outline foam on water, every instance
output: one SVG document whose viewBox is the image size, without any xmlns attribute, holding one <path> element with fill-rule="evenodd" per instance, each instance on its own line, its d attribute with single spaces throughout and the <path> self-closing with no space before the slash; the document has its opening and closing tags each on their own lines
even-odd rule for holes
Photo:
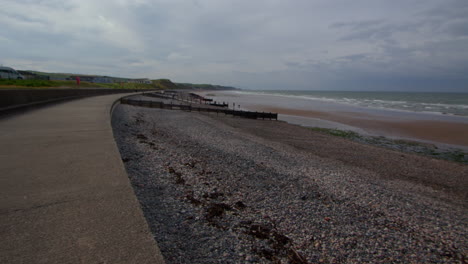
<svg viewBox="0 0 468 264">
<path fill-rule="evenodd" d="M 464 116 L 468 116 L 468 93 L 432 93 L 400 92 L 342 92 L 320 91 L 247 91 L 238 91 L 238 93 L 251 94 L 268 95 L 313 100 L 358 106 L 367 108 L 388 109 L 403 111 L 450 115 Z"/>
</svg>

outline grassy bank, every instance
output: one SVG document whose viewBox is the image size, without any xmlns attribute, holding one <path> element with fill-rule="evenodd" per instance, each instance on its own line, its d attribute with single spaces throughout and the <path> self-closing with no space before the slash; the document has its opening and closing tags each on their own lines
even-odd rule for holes
<svg viewBox="0 0 468 264">
<path fill-rule="evenodd" d="M 392 139 L 380 136 L 381 137 L 373 136 L 365 136 L 352 131 L 347 131 L 343 130 L 312 127 L 311 130 L 330 135 L 345 138 L 353 141 L 377 146 L 400 151 L 410 153 L 415 153 L 433 158 L 434 158 L 452 161 L 460 163 L 468 164 L 468 153 L 460 149 L 454 148 L 440 148 L 433 144 L 419 142 L 407 140 L 396 139 Z"/>
<path fill-rule="evenodd" d="M 102 88 L 125 89 L 161 89 L 162 86 L 158 86 L 151 84 L 129 83 L 94 83 L 86 82 L 82 81 L 78 86 L 75 81 L 71 81 L 39 80 L 16 80 L 0 79 L 0 88 L 6 89 L 17 88 L 36 88 L 40 89 L 53 88 Z"/>
<path fill-rule="evenodd" d="M 127 82 L 127 79 L 123 78 L 116 78 L 112 77 L 114 83 L 97 83 L 81 81 L 80 86 L 77 85 L 75 80 L 66 81 L 30 79 L 26 80 L 6 79 L 0 79 L 0 89 L 12 89 L 25 88 L 32 89 L 61 88 L 101 88 L 124 89 L 194 89 L 217 90 L 231 90 L 236 88 L 224 86 L 207 84 L 178 83 L 174 83 L 168 79 L 159 79 L 151 80 L 149 84 Z M 74 74 L 58 73 L 54 73 L 32 72 L 40 76 L 46 76 L 52 78 L 57 78 L 61 79 L 68 78 Z"/>
<path fill-rule="evenodd" d="M 58 82 L 43 80 L 16 80 L 4 79 L 0 79 L 0 85 L 2 88 L 21 87 L 33 88 L 44 87 L 58 87 L 62 85 Z"/>
</svg>

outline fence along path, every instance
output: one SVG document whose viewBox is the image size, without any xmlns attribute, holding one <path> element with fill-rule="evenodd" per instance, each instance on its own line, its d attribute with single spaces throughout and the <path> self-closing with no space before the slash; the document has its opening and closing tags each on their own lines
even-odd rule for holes
<svg viewBox="0 0 468 264">
<path fill-rule="evenodd" d="M 165 103 L 161 101 L 141 100 L 132 99 L 128 98 L 121 98 L 120 103 L 130 105 L 143 107 L 154 108 L 158 108 L 165 109 L 191 111 L 206 112 L 221 113 L 227 115 L 231 115 L 234 117 L 241 117 L 253 119 L 261 119 L 278 120 L 278 114 L 276 113 L 259 112 L 236 110 L 228 109 L 217 107 L 210 107 L 194 106 L 185 104 L 181 104 Z M 160 95 L 151 94 L 150 97 L 158 97 L 168 99 L 172 99 L 172 97 L 167 97 Z M 150 94 L 144 94 L 147 96 Z"/>
</svg>

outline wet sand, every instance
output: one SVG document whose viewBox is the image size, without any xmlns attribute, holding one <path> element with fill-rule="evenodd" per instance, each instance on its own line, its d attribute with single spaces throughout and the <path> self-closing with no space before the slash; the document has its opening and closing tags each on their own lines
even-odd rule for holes
<svg viewBox="0 0 468 264">
<path fill-rule="evenodd" d="M 350 130 L 365 134 L 407 139 L 459 147 L 463 149 L 468 149 L 468 118 L 464 117 L 421 113 L 417 113 L 367 108 L 313 100 L 264 95 L 252 95 L 226 91 L 218 92 L 203 92 L 199 94 L 221 101 L 228 101 L 232 108 L 232 102 L 236 102 L 236 106 L 248 110 L 280 113 L 279 119 L 292 123 L 307 126 L 312 126 Z"/>
<path fill-rule="evenodd" d="M 468 125 L 463 123 L 459 123 L 439 121 L 418 120 L 410 121 L 400 121 L 379 120 L 379 116 L 364 115 L 360 113 L 340 112 L 326 112 L 279 108 L 271 107 L 260 107 L 259 110 L 269 112 L 276 112 L 282 114 L 315 118 L 328 120 L 356 127 L 370 131 L 376 134 L 382 134 L 396 137 L 400 136 L 423 140 L 443 143 L 447 144 L 464 146 L 468 147 Z"/>
</svg>

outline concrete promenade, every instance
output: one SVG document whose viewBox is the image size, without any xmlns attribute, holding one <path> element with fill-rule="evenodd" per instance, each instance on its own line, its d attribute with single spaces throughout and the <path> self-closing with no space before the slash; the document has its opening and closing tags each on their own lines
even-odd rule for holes
<svg viewBox="0 0 468 264">
<path fill-rule="evenodd" d="M 113 102 L 125 95 L 118 94 L 86 98 L 53 105 L 13 116 L 0 120 L 0 263 L 164 263 L 159 250 L 150 232 L 127 176 L 113 137 L 110 121 L 110 113 Z"/>
</svg>

